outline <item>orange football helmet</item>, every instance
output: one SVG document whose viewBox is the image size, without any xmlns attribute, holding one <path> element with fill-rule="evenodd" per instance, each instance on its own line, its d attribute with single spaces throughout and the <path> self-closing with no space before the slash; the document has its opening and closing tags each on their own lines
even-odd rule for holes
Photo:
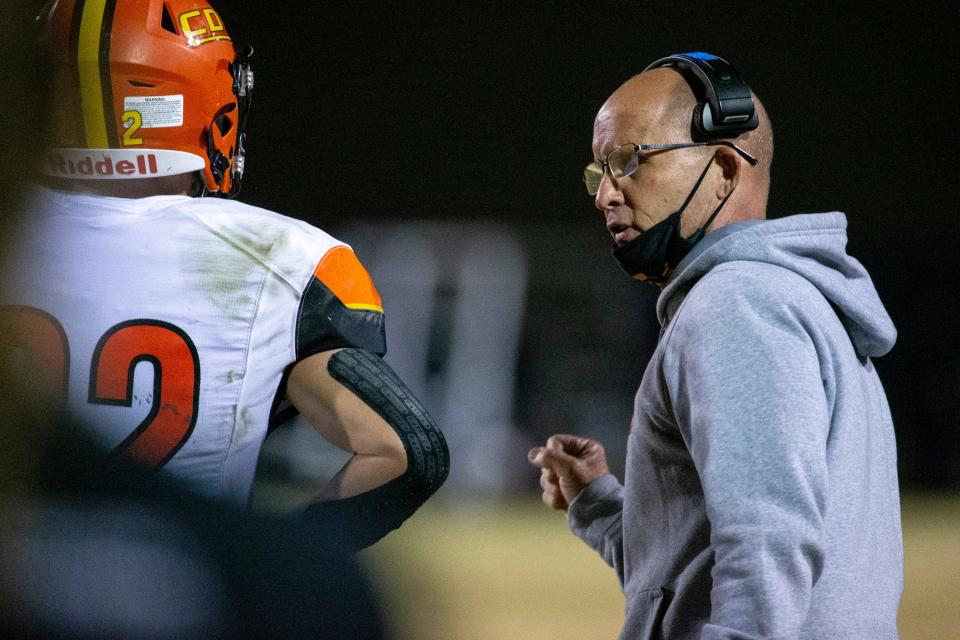
<svg viewBox="0 0 960 640">
<path fill-rule="evenodd" d="M 205 0 L 51 0 L 40 17 L 46 26 L 44 35 L 54 70 L 52 146 L 46 173 L 57 177 L 79 179 L 116 179 L 154 177 L 200 171 L 206 191 L 232 197 L 239 191 L 244 165 L 246 120 L 253 86 L 249 47 L 237 51 L 217 11 Z"/>
</svg>

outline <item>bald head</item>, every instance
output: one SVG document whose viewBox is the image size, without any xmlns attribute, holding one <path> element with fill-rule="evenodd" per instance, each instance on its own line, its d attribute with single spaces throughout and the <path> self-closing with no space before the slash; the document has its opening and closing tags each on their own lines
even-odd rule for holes
<svg viewBox="0 0 960 640">
<path fill-rule="evenodd" d="M 667 68 L 658 68 L 632 77 L 620 86 L 607 100 L 601 108 L 597 118 L 612 116 L 641 119 L 651 132 L 656 131 L 659 137 L 649 142 L 684 142 L 691 141 L 690 127 L 692 110 L 696 103 L 694 95 L 688 84 L 679 73 Z"/>
<path fill-rule="evenodd" d="M 621 85 L 605 102 L 597 116 L 595 128 L 602 122 L 635 123 L 629 128 L 641 130 L 643 138 L 634 142 L 653 143 L 676 143 L 693 141 L 692 118 L 697 101 L 693 91 L 681 74 L 672 68 L 660 67 L 634 76 Z M 770 173 L 774 150 L 772 127 L 767 112 L 757 96 L 751 92 L 758 119 L 758 127 L 730 140 L 758 159 L 756 167 L 744 166 L 743 186 L 761 191 L 764 206 L 769 189 Z"/>
</svg>

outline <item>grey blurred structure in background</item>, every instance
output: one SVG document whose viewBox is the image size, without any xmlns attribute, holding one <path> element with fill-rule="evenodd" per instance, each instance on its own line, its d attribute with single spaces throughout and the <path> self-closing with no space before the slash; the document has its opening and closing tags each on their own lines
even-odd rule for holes
<svg viewBox="0 0 960 640">
<path fill-rule="evenodd" d="M 508 227 L 492 223 L 412 222 L 358 226 L 343 229 L 339 237 L 352 245 L 371 273 L 382 296 L 388 324 L 386 360 L 423 401 L 443 429 L 453 456 L 450 476 L 443 491 L 483 498 L 499 498 L 511 490 L 525 469 L 505 453 L 521 450 L 525 442 L 518 433 L 515 415 L 518 361 L 527 297 L 527 255 Z M 344 455 L 321 442 L 300 419 L 272 437 L 264 455 L 273 458 L 274 467 L 287 460 L 287 474 L 317 483 L 341 462 Z"/>
</svg>

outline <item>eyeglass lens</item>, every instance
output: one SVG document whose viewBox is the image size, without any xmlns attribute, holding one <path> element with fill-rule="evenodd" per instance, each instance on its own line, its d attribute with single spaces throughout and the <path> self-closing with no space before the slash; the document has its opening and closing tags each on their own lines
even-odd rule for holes
<svg viewBox="0 0 960 640">
<path fill-rule="evenodd" d="M 609 168 L 612 177 L 618 179 L 631 175 L 639 167 L 638 154 L 634 144 L 627 144 L 618 147 L 608 154 L 605 165 Z M 598 192 L 604 171 L 604 163 L 598 162 L 592 162 L 585 168 L 583 178 L 589 194 L 594 195 Z"/>
</svg>

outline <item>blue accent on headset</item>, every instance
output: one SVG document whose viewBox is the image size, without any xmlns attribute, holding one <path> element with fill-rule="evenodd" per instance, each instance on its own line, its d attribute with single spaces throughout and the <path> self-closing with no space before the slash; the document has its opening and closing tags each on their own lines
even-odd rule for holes
<svg viewBox="0 0 960 640">
<path fill-rule="evenodd" d="M 679 56 L 685 56 L 697 59 L 710 61 L 719 59 L 714 55 L 704 52 L 691 52 L 687 53 L 673 54 Z"/>
<path fill-rule="evenodd" d="M 737 137 L 741 133 L 757 128 L 759 122 L 749 87 L 734 68 L 723 58 L 704 52 L 692 52 L 683 54 L 675 54 L 658 60 L 647 66 L 644 71 L 662 67 L 672 67 L 685 78 L 693 90 L 698 103 L 694 109 L 691 126 L 694 141 Z"/>
</svg>

